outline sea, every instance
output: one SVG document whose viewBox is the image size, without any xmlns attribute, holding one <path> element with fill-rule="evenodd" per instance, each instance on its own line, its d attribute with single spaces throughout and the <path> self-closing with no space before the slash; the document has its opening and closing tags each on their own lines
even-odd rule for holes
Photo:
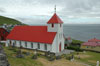
<svg viewBox="0 0 100 66">
<path fill-rule="evenodd" d="M 64 24 L 63 28 L 64 34 L 65 37 L 68 38 L 66 37 L 71 37 L 73 39 L 84 41 L 88 41 L 90 39 L 95 38 L 100 39 L 100 24 Z M 28 24 L 31 25 L 35 25 L 33 24 Z M 35 24 L 38 25 L 40 24 Z M 42 23 L 42 25 L 43 25 L 43 24 Z M 46 24 L 45 23 L 45 25 L 46 25 Z"/>
<path fill-rule="evenodd" d="M 96 38 L 100 39 L 100 24 L 64 24 L 64 27 L 63 28 L 65 37 L 71 37 L 73 39 L 84 41 L 88 41 L 89 39 Z"/>
</svg>

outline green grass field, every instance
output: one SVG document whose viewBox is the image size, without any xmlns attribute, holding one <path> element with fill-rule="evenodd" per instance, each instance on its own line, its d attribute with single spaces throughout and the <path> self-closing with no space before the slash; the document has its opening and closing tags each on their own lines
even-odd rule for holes
<svg viewBox="0 0 100 66">
<path fill-rule="evenodd" d="M 15 50 L 9 50 L 9 48 L 5 47 L 4 48 L 4 49 L 7 55 L 9 63 L 12 65 L 10 66 L 44 66 L 44 64 L 39 61 L 41 60 L 37 60 L 31 59 L 34 53 L 33 54 L 33 50 L 30 50 L 22 49 L 22 53 L 23 51 L 28 52 L 32 53 L 28 56 L 24 55 L 26 57 L 24 58 L 16 58 L 16 54 Z M 75 53 L 73 53 L 75 57 L 75 61 L 79 62 L 79 63 L 83 62 L 82 63 L 91 65 L 92 66 L 96 66 L 96 62 L 99 61 L 100 61 L 100 53 L 90 52 L 84 52 L 86 53 L 82 52 L 79 52 L 79 55 L 78 55 L 77 55 L 76 51 Z M 43 55 L 43 57 L 39 56 L 39 58 L 43 58 L 46 59 Z M 72 54 L 68 55 L 65 56 L 71 56 Z M 78 56 L 81 56 L 80 57 L 80 59 L 78 59 Z M 19 48 L 15 49 L 18 50 L 18 49 Z M 63 56 L 62 58 L 64 59 Z M 68 60 L 67 58 L 66 60 Z M 47 61 L 49 60 L 45 60 Z M 61 63 L 63 63 L 62 61 Z M 59 61 L 60 61 L 60 60 L 59 59 Z M 70 61 L 70 63 L 71 63 L 71 62 Z"/>
<path fill-rule="evenodd" d="M 88 49 L 87 46 L 81 46 L 81 49 L 85 49 L 90 50 L 100 51 L 100 47 L 93 47 L 93 48 L 88 46 Z"/>
<path fill-rule="evenodd" d="M 93 52 L 89 52 L 89 51 L 85 53 L 82 52 L 78 55 L 74 54 L 76 55 L 75 58 L 77 61 L 83 62 L 92 66 L 96 66 L 96 62 L 99 61 L 100 61 L 100 53 Z M 80 56 L 80 59 L 78 59 L 78 56 Z"/>
<path fill-rule="evenodd" d="M 16 52 L 12 51 L 14 50 L 9 50 L 9 48 L 4 47 L 4 49 L 7 55 L 9 63 L 12 65 L 10 66 L 42 66 L 44 65 L 40 62 L 36 60 L 31 59 L 33 55 L 32 52 L 29 56 L 23 55 L 26 57 L 24 58 L 16 58 L 15 54 L 16 56 Z"/>
<path fill-rule="evenodd" d="M 0 25 L 5 24 L 23 24 L 17 20 L 10 18 L 2 16 L 0 16 Z"/>
</svg>

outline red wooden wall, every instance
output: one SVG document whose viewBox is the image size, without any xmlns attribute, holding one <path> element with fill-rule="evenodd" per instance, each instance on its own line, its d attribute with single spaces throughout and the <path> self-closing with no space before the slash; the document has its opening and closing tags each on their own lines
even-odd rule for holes
<svg viewBox="0 0 100 66">
<path fill-rule="evenodd" d="M 8 31 L 3 28 L 0 28 L 0 40 L 6 40 L 6 38 L 9 33 L 10 32 L 6 32 Z"/>
</svg>

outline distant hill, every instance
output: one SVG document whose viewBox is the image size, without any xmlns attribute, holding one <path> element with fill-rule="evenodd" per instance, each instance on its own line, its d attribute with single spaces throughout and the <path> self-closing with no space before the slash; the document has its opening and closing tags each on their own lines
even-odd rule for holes
<svg viewBox="0 0 100 66">
<path fill-rule="evenodd" d="M 0 25 L 5 24 L 14 24 L 12 25 L 17 24 L 23 24 L 17 20 L 10 18 L 2 16 L 0 16 Z"/>
</svg>

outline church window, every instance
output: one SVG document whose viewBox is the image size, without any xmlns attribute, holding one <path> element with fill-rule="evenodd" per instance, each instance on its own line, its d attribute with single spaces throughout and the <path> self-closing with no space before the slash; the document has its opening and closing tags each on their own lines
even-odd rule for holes
<svg viewBox="0 0 100 66">
<path fill-rule="evenodd" d="M 62 25 L 63 24 L 60 24 L 60 28 Z"/>
<path fill-rule="evenodd" d="M 54 24 L 52 24 L 52 27 L 54 27 Z"/>
<path fill-rule="evenodd" d="M 38 42 L 38 49 L 40 49 L 40 44 Z"/>
<path fill-rule="evenodd" d="M 47 44 L 44 44 L 44 47 L 46 51 L 47 49 Z"/>
<path fill-rule="evenodd" d="M 22 46 L 21 43 L 21 41 L 19 41 L 20 47 Z"/>
<path fill-rule="evenodd" d="M 16 39 L 13 44 L 14 47 L 16 44 Z"/>
<path fill-rule="evenodd" d="M 33 43 L 31 41 L 31 48 L 33 48 Z"/>
<path fill-rule="evenodd" d="M 27 42 L 25 42 L 25 47 L 27 47 Z"/>
</svg>

